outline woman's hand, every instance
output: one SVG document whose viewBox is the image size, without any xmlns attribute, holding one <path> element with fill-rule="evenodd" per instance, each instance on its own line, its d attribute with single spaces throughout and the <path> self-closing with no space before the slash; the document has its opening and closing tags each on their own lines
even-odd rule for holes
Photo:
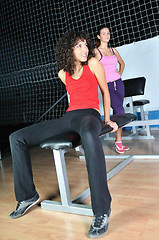
<svg viewBox="0 0 159 240">
<path fill-rule="evenodd" d="M 114 122 L 110 120 L 108 121 L 104 122 L 112 128 L 114 129 L 110 132 L 114 132 L 118 130 L 118 124 L 117 126 L 116 122 Z"/>
<path fill-rule="evenodd" d="M 116 72 L 120 74 L 120 77 L 122 75 L 120 71 L 117 69 L 116 68 Z"/>
</svg>

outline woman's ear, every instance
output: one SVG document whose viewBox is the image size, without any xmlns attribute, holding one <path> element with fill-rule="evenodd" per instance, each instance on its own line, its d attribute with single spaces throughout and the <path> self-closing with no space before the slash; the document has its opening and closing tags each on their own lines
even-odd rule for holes
<svg viewBox="0 0 159 240">
<path fill-rule="evenodd" d="M 97 37 L 100 41 L 100 36 L 98 35 L 97 36 Z"/>
</svg>

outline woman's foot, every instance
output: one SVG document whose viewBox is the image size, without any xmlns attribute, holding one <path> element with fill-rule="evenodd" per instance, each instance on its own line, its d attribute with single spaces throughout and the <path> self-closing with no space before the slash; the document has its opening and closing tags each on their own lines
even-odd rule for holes
<svg viewBox="0 0 159 240">
<path fill-rule="evenodd" d="M 123 146 L 123 150 L 126 151 L 130 150 L 129 149 L 129 147 L 122 145 Z"/>
<path fill-rule="evenodd" d="M 115 144 L 114 142 L 116 152 L 122 154 L 126 151 L 130 150 L 129 149 L 128 147 L 123 145 L 122 142 L 123 141 L 115 141 Z"/>
<path fill-rule="evenodd" d="M 107 214 L 104 214 L 100 216 L 96 216 L 95 215 L 94 220 L 92 224 L 88 233 L 88 237 L 92 239 L 97 239 L 103 236 L 106 232 L 108 228 L 109 220 L 111 212 L 111 210 L 109 210 Z"/>
<path fill-rule="evenodd" d="M 126 151 L 123 149 L 123 146 L 121 141 L 115 141 L 115 145 L 114 143 L 115 147 L 115 149 L 117 153 L 122 154 Z"/>
<path fill-rule="evenodd" d="M 16 209 L 16 210 L 11 213 L 9 217 L 12 219 L 15 219 L 20 217 L 24 215 L 28 209 L 35 205 L 35 204 L 39 202 L 40 198 L 38 193 L 36 193 L 34 197 L 28 200 L 18 202 Z"/>
</svg>

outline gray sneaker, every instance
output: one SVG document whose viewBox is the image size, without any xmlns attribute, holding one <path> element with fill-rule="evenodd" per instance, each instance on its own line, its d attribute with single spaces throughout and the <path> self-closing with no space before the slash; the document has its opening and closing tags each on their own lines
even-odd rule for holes
<svg viewBox="0 0 159 240">
<path fill-rule="evenodd" d="M 95 216 L 94 220 L 92 224 L 88 233 L 89 238 L 95 239 L 98 238 L 102 237 L 106 232 L 108 228 L 109 220 L 111 212 L 111 210 L 109 210 L 107 214 L 104 214 L 100 216 Z"/>
<path fill-rule="evenodd" d="M 28 209 L 35 205 L 40 199 L 39 195 L 38 194 L 37 192 L 36 195 L 32 198 L 28 200 L 18 202 L 15 212 L 14 210 L 9 216 L 11 219 L 15 219 L 20 217 L 24 215 Z"/>
</svg>

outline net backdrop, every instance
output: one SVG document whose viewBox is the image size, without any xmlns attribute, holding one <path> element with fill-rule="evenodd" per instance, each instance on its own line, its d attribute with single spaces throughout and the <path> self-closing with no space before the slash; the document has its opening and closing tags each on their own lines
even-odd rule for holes
<svg viewBox="0 0 159 240">
<path fill-rule="evenodd" d="M 66 93 L 65 87 L 60 81 L 57 74 L 58 70 L 55 54 L 55 45 L 60 36 L 67 31 L 73 29 L 87 31 L 95 41 L 98 26 L 105 24 L 110 28 L 111 34 L 111 46 L 116 47 L 154 37 L 159 34 L 159 2 L 156 0 L 149 1 L 145 0 L 123 1 L 118 0 L 108 1 L 100 0 L 96 1 L 92 0 L 69 0 L 65 1 L 57 0 L 56 1 L 50 0 L 1 0 L 0 4 L 1 18 L 1 30 L 0 41 L 1 51 L 0 62 L 0 125 L 7 124 L 33 123 L 62 96 Z M 68 106 L 67 96 L 50 111 L 39 121 L 48 119 L 57 118 L 63 115 Z"/>
</svg>

